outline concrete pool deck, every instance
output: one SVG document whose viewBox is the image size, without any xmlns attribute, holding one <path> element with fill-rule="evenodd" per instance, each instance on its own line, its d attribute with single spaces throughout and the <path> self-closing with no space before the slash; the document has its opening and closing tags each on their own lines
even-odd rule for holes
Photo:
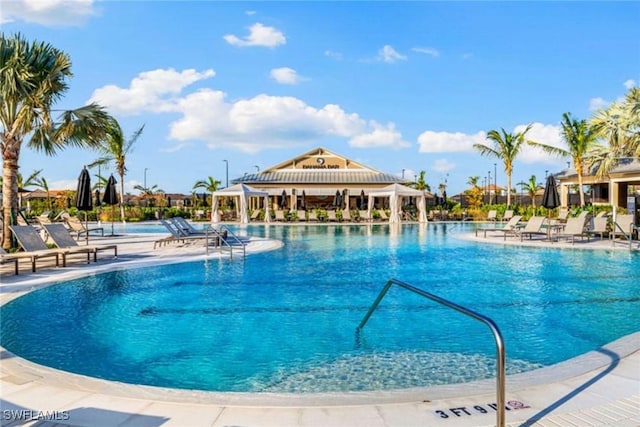
<svg viewBox="0 0 640 427">
<path fill-rule="evenodd" d="M 0 398 L 3 426 L 258 426 L 484 426 L 495 425 L 495 380 L 488 380 L 471 383 L 386 392 L 309 394 L 305 395 L 218 393 L 156 388 L 101 380 L 64 372 L 32 363 L 0 348 Z M 508 376 L 506 399 L 509 409 L 506 413 L 508 425 L 547 426 L 640 426 L 640 332 L 619 339 L 600 349 L 559 364 L 526 373 Z M 119 256 L 116 261 L 109 252 L 99 254 L 98 263 L 89 264 L 75 260 L 66 268 L 56 268 L 45 261 L 35 274 L 22 266 L 20 276 L 11 275 L 12 264 L 2 266 L 0 305 L 33 290 L 60 281 L 116 269 L 125 269 L 205 258 L 203 246 L 195 244 L 184 246 L 170 245 L 154 250 L 152 242 L 165 235 L 137 234 L 109 238 L 91 237 L 91 243 L 118 243 Z M 571 248 L 612 249 L 610 241 L 586 243 L 550 243 L 535 241 L 524 244 Z M 247 254 L 278 248 L 280 242 L 264 239 L 252 239 L 247 248 Z M 502 238 L 463 235 L 464 239 L 503 244 Z M 211 258 L 228 256 L 212 252 Z M 613 249 L 629 249 L 621 244 Z M 520 244 L 509 240 L 506 244 Z"/>
</svg>

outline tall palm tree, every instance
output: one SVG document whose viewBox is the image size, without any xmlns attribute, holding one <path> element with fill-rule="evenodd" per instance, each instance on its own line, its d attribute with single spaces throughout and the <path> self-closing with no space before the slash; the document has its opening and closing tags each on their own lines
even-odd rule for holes
<svg viewBox="0 0 640 427">
<path fill-rule="evenodd" d="M 221 181 L 216 181 L 213 177 L 209 176 L 206 180 L 199 180 L 194 184 L 193 189 L 194 190 L 201 188 L 205 190 L 205 192 L 212 193 L 218 190 L 219 186 L 221 185 Z M 213 206 L 213 193 L 212 195 L 211 206 Z"/>
<path fill-rule="evenodd" d="M 120 178 L 119 182 L 120 186 L 120 194 L 124 196 L 124 177 L 127 170 L 126 165 L 126 157 L 131 152 L 134 145 L 141 135 L 144 129 L 144 125 L 134 132 L 130 139 L 126 140 L 119 124 L 116 119 L 110 119 L 106 137 L 98 147 L 103 156 L 93 162 L 90 166 L 105 165 L 114 162 L 116 170 Z M 123 197 L 121 195 L 119 204 L 122 221 L 125 221 Z"/>
<path fill-rule="evenodd" d="M 477 143 L 473 145 L 475 149 L 479 150 L 481 154 L 497 158 L 503 161 L 504 165 L 504 169 L 507 177 L 507 189 L 511 189 L 511 180 L 513 169 L 513 164 L 524 144 L 534 142 L 526 139 L 526 134 L 531 128 L 533 124 L 529 124 L 524 131 L 514 134 L 508 133 L 502 128 L 501 133 L 495 130 L 490 130 L 487 134 L 486 138 L 492 142 L 492 146 Z M 511 192 L 507 190 L 507 206 L 511 206 Z"/>
<path fill-rule="evenodd" d="M 549 154 L 561 157 L 570 157 L 576 170 L 578 178 L 578 188 L 581 206 L 585 207 L 585 200 L 583 186 L 583 177 L 589 164 L 587 158 L 590 152 L 596 146 L 597 135 L 594 129 L 590 126 L 586 120 L 581 120 L 573 119 L 569 113 L 564 113 L 562 123 L 561 121 L 563 139 L 568 148 L 566 149 L 550 146 L 542 143 L 534 142 L 530 142 L 531 145 L 539 147 L 545 152 Z"/>
<path fill-rule="evenodd" d="M 516 184 L 522 186 L 523 190 L 525 190 L 530 197 L 534 211 L 536 206 L 535 202 L 535 198 L 538 191 L 544 188 L 541 183 L 537 183 L 536 175 L 532 175 L 527 182 L 523 181 Z"/>
<path fill-rule="evenodd" d="M 39 176 L 42 170 L 36 170 L 30 174 L 25 180 L 22 174 L 18 173 L 16 177 L 16 181 L 18 192 L 18 206 L 22 208 L 22 194 L 26 191 L 28 187 L 37 186 Z"/>
<path fill-rule="evenodd" d="M 591 151 L 590 165 L 598 165 L 596 176 L 600 178 L 606 175 L 619 164 L 620 160 L 626 158 L 640 158 L 640 88 L 634 87 L 627 93 L 623 102 L 615 102 L 606 109 L 602 109 L 596 112 L 590 122 L 598 136 L 604 139 L 606 144 L 596 144 Z"/>
<path fill-rule="evenodd" d="M 17 178 L 21 148 L 26 139 L 27 147 L 43 152 L 48 155 L 55 155 L 58 150 L 68 145 L 82 147 L 97 145 L 105 135 L 108 114 L 97 104 L 87 105 L 74 110 L 60 111 L 60 116 L 57 120 L 52 116 L 54 103 L 61 99 L 68 89 L 67 79 L 72 77 L 70 56 L 48 44 L 36 41 L 29 42 L 19 34 L 9 38 L 2 33 L 0 37 L 0 118 L 0 150 L 2 154 L 3 170 L 3 231 L 2 247 L 9 248 L 12 242 L 9 226 L 15 222 L 18 206 L 18 197 Z"/>
<path fill-rule="evenodd" d="M 414 186 L 415 189 L 423 191 L 427 191 L 430 192 L 431 190 L 430 186 L 426 181 L 426 171 L 420 171 L 418 177 Z"/>
</svg>

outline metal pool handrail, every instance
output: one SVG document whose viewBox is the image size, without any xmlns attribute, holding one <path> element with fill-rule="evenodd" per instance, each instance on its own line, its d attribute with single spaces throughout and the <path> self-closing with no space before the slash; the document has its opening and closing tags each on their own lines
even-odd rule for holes
<svg viewBox="0 0 640 427">
<path fill-rule="evenodd" d="M 219 231 L 210 225 L 205 229 L 206 237 L 206 254 L 208 257 L 209 251 L 209 237 L 210 235 L 218 238 L 221 245 L 225 245 L 229 248 L 230 258 L 233 258 L 233 247 L 229 241 L 229 236 L 225 239 L 222 231 L 222 227 Z M 246 258 L 246 244 L 234 233 L 228 228 L 224 226 L 224 229 L 227 233 L 227 235 L 232 237 L 239 243 L 243 253 L 243 259 Z"/>
<path fill-rule="evenodd" d="M 385 285 L 365 316 L 362 320 L 357 328 L 357 332 L 361 331 L 389 289 L 394 284 L 462 313 L 483 323 L 489 327 L 494 336 L 496 344 L 497 374 L 496 381 L 497 410 L 496 408 L 497 423 L 497 427 L 505 427 L 505 405 L 506 377 L 505 368 L 506 352 L 502 334 L 493 320 L 483 315 L 420 289 L 396 279 L 390 279 Z"/>
</svg>

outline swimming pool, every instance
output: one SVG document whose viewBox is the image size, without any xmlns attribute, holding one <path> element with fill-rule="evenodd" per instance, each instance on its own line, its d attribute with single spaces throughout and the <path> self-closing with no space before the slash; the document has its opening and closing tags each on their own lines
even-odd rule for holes
<svg viewBox="0 0 640 427">
<path fill-rule="evenodd" d="M 85 375 L 131 383 L 200 390 L 302 392 L 384 390 L 470 381 L 494 376 L 495 345 L 487 328 L 480 324 L 401 289 L 392 288 L 357 341 L 355 329 L 387 280 L 394 277 L 494 318 L 506 341 L 508 374 L 524 371 L 572 358 L 637 330 L 640 318 L 640 256 L 636 253 L 507 247 L 481 244 L 457 238 L 459 234 L 472 231 L 473 224 L 411 224 L 396 228 L 385 225 L 361 226 L 250 226 L 240 232 L 284 240 L 285 246 L 281 250 L 249 256 L 245 261 L 211 260 L 112 272 L 66 282 L 29 293 L 1 307 L 1 345 L 8 350 L 37 363 Z"/>
</svg>

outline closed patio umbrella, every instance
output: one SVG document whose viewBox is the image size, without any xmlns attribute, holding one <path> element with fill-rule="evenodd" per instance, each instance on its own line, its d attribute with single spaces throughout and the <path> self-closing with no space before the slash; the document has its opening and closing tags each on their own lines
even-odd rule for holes
<svg viewBox="0 0 640 427">
<path fill-rule="evenodd" d="M 334 207 L 339 207 L 341 204 L 341 195 L 339 190 L 336 190 L 336 193 L 334 197 L 333 204 Z"/>
<path fill-rule="evenodd" d="M 76 195 L 75 206 L 79 211 L 85 211 L 85 228 L 88 228 L 88 213 L 86 212 L 93 210 L 93 195 L 91 189 L 90 176 L 86 166 L 82 170 L 78 179 L 78 183 Z M 88 246 L 89 233 L 85 232 L 86 239 L 86 243 Z"/>
<path fill-rule="evenodd" d="M 114 220 L 114 205 L 118 204 L 118 198 L 117 194 L 116 187 L 117 182 L 112 174 L 108 180 L 105 188 L 105 192 L 103 196 L 103 203 L 112 207 L 111 212 L 111 236 L 115 235 L 114 234 L 113 226 Z"/>
<path fill-rule="evenodd" d="M 304 210 L 306 209 L 306 195 L 305 190 L 302 191 L 301 202 L 301 209 Z"/>
<path fill-rule="evenodd" d="M 344 189 L 342 193 L 341 200 L 341 208 L 344 209 L 348 208 L 348 194 L 346 189 Z"/>
<path fill-rule="evenodd" d="M 287 203 L 287 195 L 286 190 L 283 190 L 280 199 L 280 203 L 279 203 L 281 208 L 286 208 L 288 204 Z"/>
<path fill-rule="evenodd" d="M 367 203 L 366 198 L 364 190 L 362 190 L 360 196 L 360 201 L 359 199 L 360 204 L 359 208 L 360 210 L 364 210 L 367 205 Z"/>
<path fill-rule="evenodd" d="M 554 209 L 560 205 L 560 198 L 557 189 L 556 182 L 554 176 L 550 174 L 547 179 L 543 195 L 542 204 L 548 211 L 548 224 L 550 226 L 551 216 L 551 210 Z M 547 236 L 550 240 L 550 228 L 548 225 L 547 229 Z"/>
</svg>

